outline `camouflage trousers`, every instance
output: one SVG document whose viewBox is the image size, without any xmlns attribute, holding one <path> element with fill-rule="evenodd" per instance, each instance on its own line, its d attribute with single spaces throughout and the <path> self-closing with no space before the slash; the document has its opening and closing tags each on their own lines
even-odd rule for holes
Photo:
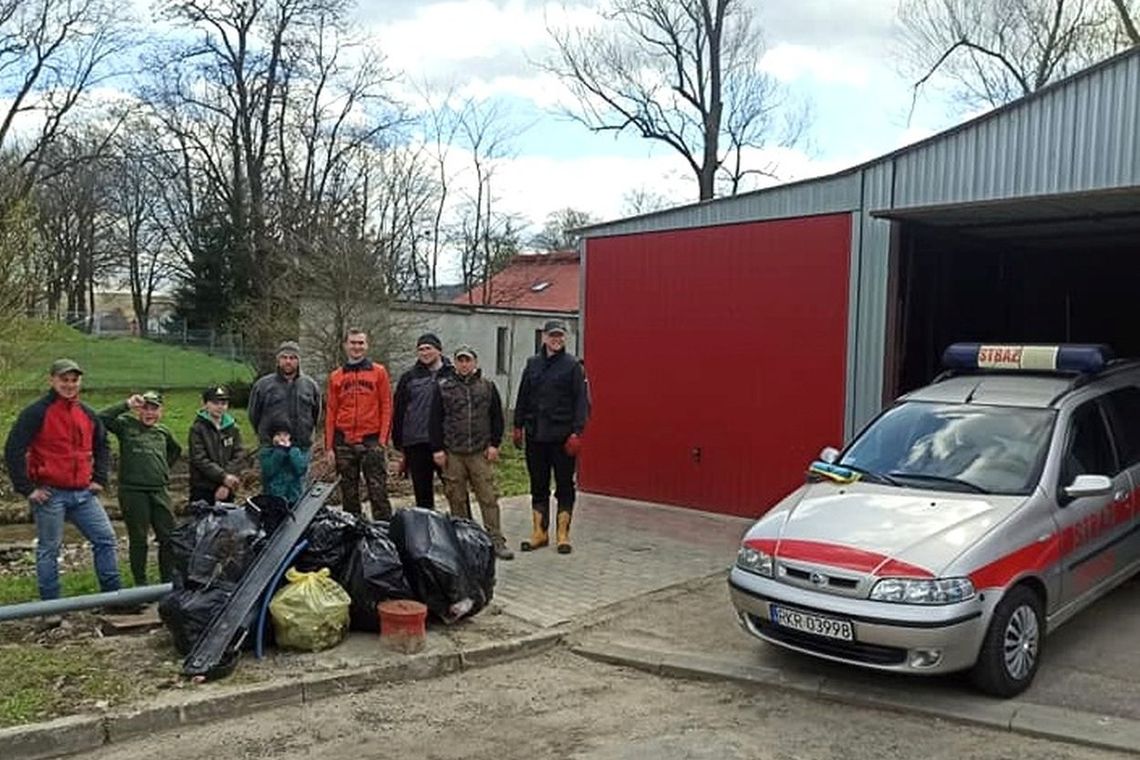
<svg viewBox="0 0 1140 760">
<path fill-rule="evenodd" d="M 500 510 L 494 484 L 492 464 L 486 458 L 483 452 L 464 454 L 448 452 L 446 465 L 442 474 L 451 515 L 471 519 L 468 494 L 469 485 L 474 492 L 479 505 L 483 524 L 496 546 L 505 546 L 505 541 L 501 527 Z"/>
<path fill-rule="evenodd" d="M 384 446 L 374 443 L 366 443 L 355 444 L 341 443 L 334 446 L 337 473 L 340 478 L 340 486 L 342 498 L 342 507 L 347 513 L 360 514 L 362 509 L 360 497 L 360 479 L 363 475 L 374 519 L 387 520 L 392 516 L 392 510 L 387 491 L 387 463 Z"/>
</svg>

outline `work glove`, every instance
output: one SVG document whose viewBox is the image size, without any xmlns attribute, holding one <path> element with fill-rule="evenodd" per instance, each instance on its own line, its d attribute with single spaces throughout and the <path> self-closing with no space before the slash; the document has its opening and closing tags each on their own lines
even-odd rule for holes
<svg viewBox="0 0 1140 760">
<path fill-rule="evenodd" d="M 522 447 L 524 438 L 524 432 L 522 427 L 515 427 L 512 431 L 512 443 L 517 448 Z"/>
<path fill-rule="evenodd" d="M 577 434 L 572 434 L 565 440 L 563 448 L 565 453 L 572 457 L 577 457 L 581 449 L 582 443 L 581 437 Z"/>
</svg>

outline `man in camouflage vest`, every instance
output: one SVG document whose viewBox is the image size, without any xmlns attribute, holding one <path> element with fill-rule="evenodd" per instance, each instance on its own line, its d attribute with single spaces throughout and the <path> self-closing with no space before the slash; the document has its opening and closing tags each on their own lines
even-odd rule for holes
<svg viewBox="0 0 1140 760">
<path fill-rule="evenodd" d="M 444 375 L 438 383 L 442 406 L 443 441 L 445 453 L 443 476 L 446 494 L 452 515 L 471 519 L 468 497 L 468 483 L 473 488 L 481 511 L 483 525 L 492 538 L 497 558 L 509 560 L 513 558 L 501 529 L 500 511 L 494 483 L 492 463 L 498 460 L 500 446 L 504 430 L 504 417 L 500 396 L 494 383 L 482 377 L 475 352 L 470 346 L 463 345 L 454 352 L 454 373 Z"/>
</svg>

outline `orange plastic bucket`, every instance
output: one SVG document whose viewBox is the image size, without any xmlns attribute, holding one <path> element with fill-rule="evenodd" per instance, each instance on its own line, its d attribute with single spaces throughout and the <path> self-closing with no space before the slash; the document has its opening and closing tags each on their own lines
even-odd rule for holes
<svg viewBox="0 0 1140 760">
<path fill-rule="evenodd" d="M 381 640 L 387 647 L 406 653 L 420 652 L 426 641 L 426 625 L 427 607 L 420 602 L 409 600 L 388 600 L 377 604 L 379 619 Z"/>
</svg>

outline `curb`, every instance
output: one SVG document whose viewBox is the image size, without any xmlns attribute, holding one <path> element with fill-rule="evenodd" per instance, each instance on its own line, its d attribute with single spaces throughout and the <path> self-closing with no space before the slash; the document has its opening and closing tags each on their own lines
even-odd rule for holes
<svg viewBox="0 0 1140 760">
<path fill-rule="evenodd" d="M 75 715 L 37 724 L 0 729 L 0 742 L 4 760 L 44 760 L 97 749 L 126 741 L 138 736 L 223 718 L 233 718 L 288 705 L 300 706 L 326 698 L 363 691 L 382 683 L 428 679 L 466 670 L 480 668 L 544 652 L 560 644 L 566 635 L 564 629 L 533 633 L 460 651 L 418 654 L 397 662 L 334 673 L 311 675 L 286 683 L 269 683 L 238 688 L 215 694 L 202 694 L 176 705 L 124 709 L 99 715 Z"/>
<path fill-rule="evenodd" d="M 634 668 L 662 676 L 708 680 L 725 680 L 752 685 L 777 686 L 815 698 L 904 713 L 927 715 L 958 723 L 968 724 L 1096 748 L 1140 754 L 1140 721 L 1011 700 L 1003 702 L 956 694 L 901 694 L 896 691 L 852 681 L 787 673 L 775 668 L 745 665 L 696 654 L 637 647 L 622 644 L 585 642 L 571 645 L 570 650 L 575 654 L 603 663 Z"/>
</svg>

